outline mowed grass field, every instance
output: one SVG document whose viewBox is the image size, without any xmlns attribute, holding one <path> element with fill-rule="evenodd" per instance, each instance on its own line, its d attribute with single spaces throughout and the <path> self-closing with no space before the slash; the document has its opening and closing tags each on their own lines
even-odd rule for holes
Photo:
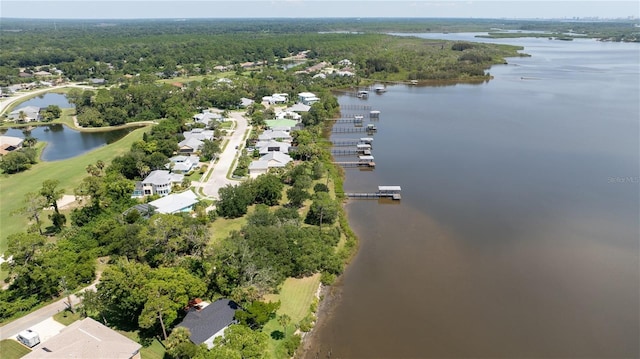
<svg viewBox="0 0 640 359">
<path fill-rule="evenodd" d="M 59 161 L 37 163 L 29 170 L 19 173 L 9 175 L 5 174 L 0 175 L 0 253 L 4 253 L 7 245 L 6 238 L 10 234 L 25 230 L 28 225 L 28 221 L 23 215 L 11 214 L 22 206 L 25 193 L 38 191 L 41 187 L 43 181 L 47 179 L 55 179 L 60 181 L 60 188 L 64 190 L 64 194 L 73 195 L 76 188 L 87 174 L 85 169 L 87 165 L 94 164 L 99 160 L 109 163 L 115 157 L 123 154 L 129 150 L 134 142 L 142 139 L 143 134 L 149 128 L 142 128 L 133 131 L 120 140 L 77 157 Z M 45 211 L 43 218 L 47 217 Z"/>
<path fill-rule="evenodd" d="M 277 302 L 279 300 L 281 305 L 277 312 L 278 317 L 286 313 L 291 319 L 291 323 L 287 326 L 286 335 L 288 336 L 292 335 L 296 327 L 295 325 L 310 313 L 310 307 L 316 297 L 316 293 L 320 284 L 321 275 L 318 273 L 312 276 L 301 278 L 290 278 L 286 279 L 279 293 L 265 296 L 264 300 Z M 267 353 L 269 358 L 279 358 L 286 357 L 286 352 L 283 341 L 271 337 L 271 333 L 275 331 L 281 331 L 284 329 L 279 323 L 277 317 L 267 322 L 262 331 L 270 336 Z"/>
</svg>

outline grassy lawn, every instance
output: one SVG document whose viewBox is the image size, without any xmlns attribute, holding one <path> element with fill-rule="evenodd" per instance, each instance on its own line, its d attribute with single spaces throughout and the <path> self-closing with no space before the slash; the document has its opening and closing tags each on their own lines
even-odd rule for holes
<svg viewBox="0 0 640 359">
<path fill-rule="evenodd" d="M 295 330 L 295 324 L 299 323 L 303 318 L 309 314 L 311 305 L 315 300 L 318 287 L 320 283 L 320 274 L 316 274 L 312 276 L 303 278 L 288 278 L 284 283 L 279 294 L 273 294 L 265 296 L 265 301 L 281 301 L 281 306 L 277 312 L 277 315 L 287 314 L 291 319 L 291 323 L 287 326 L 286 335 L 287 337 L 293 334 Z M 283 328 L 278 322 L 277 318 L 268 322 L 263 328 L 263 332 L 269 335 L 268 348 L 269 357 L 274 359 L 279 358 L 286 357 L 286 351 L 283 346 L 283 340 L 278 340 L 271 338 L 271 333 L 277 330 L 282 332 Z"/>
<path fill-rule="evenodd" d="M 8 339 L 0 341 L 0 351 L 2 359 L 14 359 L 21 358 L 32 351 L 15 340 Z"/>
<path fill-rule="evenodd" d="M 224 129 L 231 129 L 234 125 L 233 121 L 224 121 L 226 122 L 222 122 L 219 124 L 219 128 Z"/>
<path fill-rule="evenodd" d="M 143 346 L 140 351 L 141 357 L 143 359 L 164 359 L 165 349 L 163 345 L 156 339 L 154 339 L 149 346 Z M 137 332 L 129 332 L 120 330 L 116 330 L 121 334 L 134 341 L 140 344 L 140 338 Z"/>
<path fill-rule="evenodd" d="M 64 194 L 72 194 L 83 178 L 87 175 L 85 169 L 87 165 L 95 163 L 99 160 L 109 163 L 111 159 L 128 151 L 134 141 L 141 140 L 143 133 L 148 129 L 137 129 L 120 140 L 77 157 L 59 161 L 49 162 L 40 162 L 27 171 L 10 175 L 0 175 L 1 206 L 0 211 L 0 254 L 6 250 L 6 237 L 10 234 L 24 230 L 28 224 L 24 216 L 10 214 L 21 207 L 24 196 L 27 192 L 37 191 L 45 179 L 56 179 L 60 181 L 60 188 L 64 190 Z"/>
<path fill-rule="evenodd" d="M 212 224 L 209 229 L 211 239 L 209 244 L 215 244 L 228 237 L 231 232 L 235 231 L 239 231 L 247 222 L 246 217 L 241 217 L 239 218 L 230 219 L 222 218 L 217 218 Z M 252 213 L 254 205 L 248 208 L 248 213 Z"/>
<path fill-rule="evenodd" d="M 73 313 L 68 310 L 64 310 L 57 313 L 53 316 L 53 319 L 63 325 L 67 326 L 78 320 L 82 319 L 82 317 L 78 312 L 74 313 Z"/>
</svg>

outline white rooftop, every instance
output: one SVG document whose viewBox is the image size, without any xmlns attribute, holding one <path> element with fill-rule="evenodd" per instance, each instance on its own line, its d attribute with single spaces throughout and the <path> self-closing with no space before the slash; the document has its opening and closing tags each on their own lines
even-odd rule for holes
<svg viewBox="0 0 640 359">
<path fill-rule="evenodd" d="M 175 194 L 170 194 L 166 196 L 148 203 L 157 209 L 157 212 L 162 213 L 169 214 L 178 212 L 185 208 L 189 207 L 193 205 L 198 202 L 197 196 L 190 190 L 184 192 Z"/>
</svg>

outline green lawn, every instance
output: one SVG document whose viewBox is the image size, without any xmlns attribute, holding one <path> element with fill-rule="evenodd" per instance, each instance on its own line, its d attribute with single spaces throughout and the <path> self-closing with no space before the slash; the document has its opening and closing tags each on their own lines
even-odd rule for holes
<svg viewBox="0 0 640 359">
<path fill-rule="evenodd" d="M 0 354 L 3 359 L 17 359 L 22 357 L 32 351 L 15 340 L 7 339 L 0 341 Z"/>
<path fill-rule="evenodd" d="M 140 351 L 141 357 L 143 359 L 164 359 L 165 349 L 163 345 L 156 339 L 154 339 L 149 346 L 143 346 Z M 121 334 L 134 341 L 140 344 L 140 338 L 137 332 L 132 332 L 116 330 Z"/>
<path fill-rule="evenodd" d="M 148 129 L 137 129 L 120 140 L 77 157 L 59 161 L 38 163 L 28 170 L 23 172 L 10 175 L 0 175 L 0 254 L 6 250 L 6 237 L 10 234 L 24 230 L 28 223 L 24 216 L 10 214 L 21 206 L 24 195 L 28 192 L 37 191 L 41 186 L 42 182 L 47 179 L 56 179 L 60 181 L 60 188 L 64 189 L 64 194 L 72 194 L 83 178 L 87 175 L 85 169 L 87 165 L 95 163 L 99 160 L 109 163 L 111 159 L 128 151 L 133 143 L 142 139 L 142 135 Z"/>
<path fill-rule="evenodd" d="M 82 317 L 78 312 L 74 313 L 73 313 L 68 310 L 64 310 L 57 313 L 53 316 L 53 319 L 63 325 L 67 326 L 78 320 L 82 319 Z"/>
<path fill-rule="evenodd" d="M 310 306 L 314 302 L 320 282 L 320 274 L 316 274 L 312 276 L 303 278 L 290 278 L 286 279 L 279 294 L 273 294 L 265 296 L 265 301 L 281 301 L 281 306 L 277 312 L 278 316 L 286 314 L 291 318 L 291 323 L 287 326 L 285 334 L 288 337 L 295 332 L 295 325 L 310 313 Z M 271 333 L 275 331 L 281 331 L 284 329 L 278 322 L 277 317 L 268 322 L 263 328 L 263 332 L 269 335 L 268 348 L 269 357 L 275 359 L 286 357 L 286 351 L 283 345 L 283 340 L 278 340 L 271 338 Z"/>
<path fill-rule="evenodd" d="M 209 228 L 210 236 L 210 243 L 215 244 L 228 237 L 231 232 L 235 231 L 239 231 L 247 222 L 246 217 L 241 217 L 232 219 L 218 218 L 213 222 Z M 248 209 L 248 214 L 253 210 L 253 206 Z"/>
</svg>

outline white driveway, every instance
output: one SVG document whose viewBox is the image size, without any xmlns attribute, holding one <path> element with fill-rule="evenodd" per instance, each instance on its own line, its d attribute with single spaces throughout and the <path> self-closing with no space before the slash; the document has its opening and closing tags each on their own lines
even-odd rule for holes
<svg viewBox="0 0 640 359">
<path fill-rule="evenodd" d="M 60 331 L 66 327 L 60 323 L 56 321 L 51 317 L 50 317 L 28 328 L 37 333 L 38 333 L 41 343 L 33 347 L 32 350 L 36 348 L 54 336 L 60 333 Z M 17 334 L 11 336 L 11 340 L 12 339 L 16 340 Z"/>
<path fill-rule="evenodd" d="M 228 179 L 226 175 L 244 146 L 245 138 L 245 134 L 250 127 L 248 121 L 241 112 L 230 112 L 230 116 L 235 120 L 236 124 L 235 130 L 228 138 L 228 143 L 225 149 L 219 156 L 218 160 L 215 164 L 208 181 L 202 184 L 204 194 L 208 197 L 218 199 L 218 190 L 223 187 L 229 184 L 236 185 L 239 181 Z"/>
</svg>

